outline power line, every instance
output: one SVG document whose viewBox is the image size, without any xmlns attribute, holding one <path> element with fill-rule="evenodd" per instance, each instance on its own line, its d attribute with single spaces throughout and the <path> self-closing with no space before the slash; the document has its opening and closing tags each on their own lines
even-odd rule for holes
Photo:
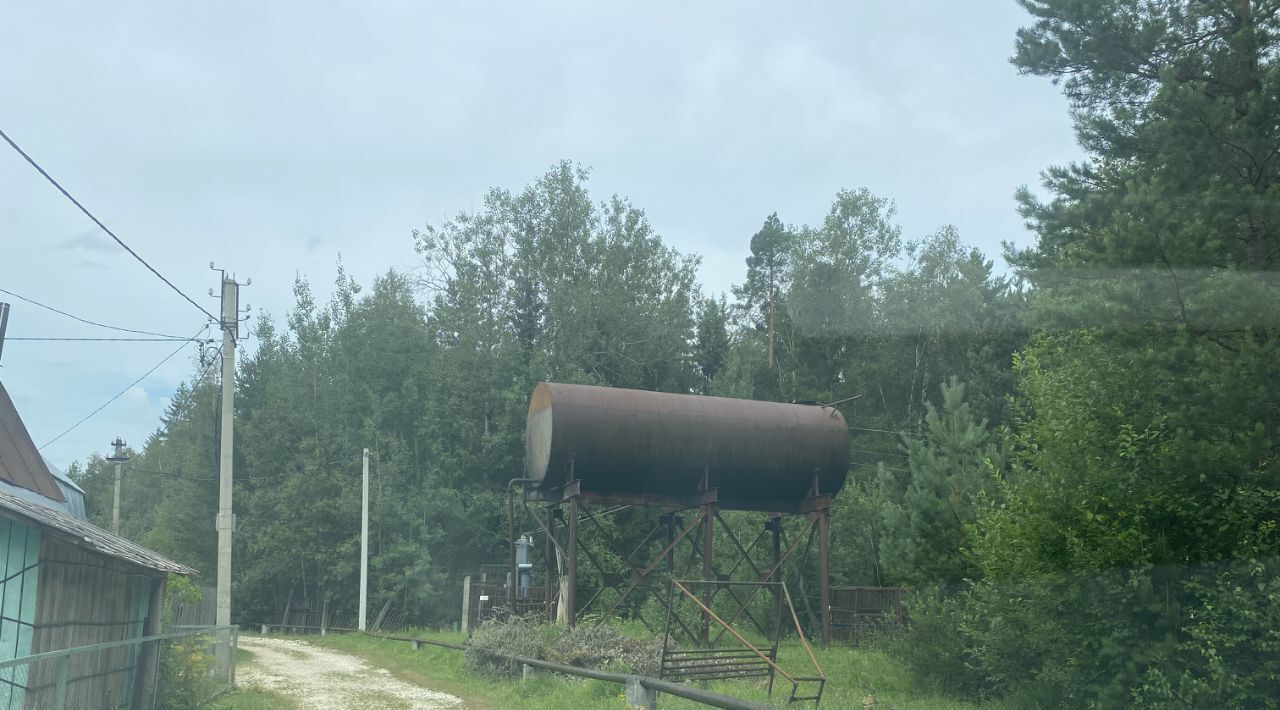
<svg viewBox="0 0 1280 710">
<path fill-rule="evenodd" d="M 849 465 L 861 466 L 875 468 L 884 465 L 880 463 L 875 464 L 851 461 Z M 909 469 L 897 468 L 896 467 L 884 466 L 886 469 L 901 472 L 909 472 Z"/>
<path fill-rule="evenodd" d="M 203 313 L 212 321 L 216 322 L 220 320 L 198 303 L 191 298 L 154 268 L 123 241 L 74 197 L 6 134 L 0 129 L 0 136 L 34 168 L 60 192 L 101 229 L 133 257 L 184 299 Z"/>
<path fill-rule="evenodd" d="M 872 455 L 887 456 L 891 456 L 903 458 L 909 458 L 908 455 L 900 453 L 882 452 L 853 448 L 850 450 L 857 452 Z"/>
<path fill-rule="evenodd" d="M 180 473 L 175 473 L 156 470 L 135 468 L 129 468 L 125 470 L 125 474 L 134 473 L 141 473 L 162 476 L 180 480 L 209 482 L 218 480 L 214 477 L 208 477 L 190 476 Z"/>
<path fill-rule="evenodd" d="M 0 292 L 45 309 L 83 323 L 112 330 L 131 333 L 174 339 L 181 339 L 180 337 L 167 334 L 108 325 L 83 318 L 64 311 L 5 289 L 0 288 Z"/>
<path fill-rule="evenodd" d="M 6 341 L 53 342 L 201 342 L 197 339 L 176 337 L 142 338 L 103 338 L 81 337 L 5 337 Z"/>
<path fill-rule="evenodd" d="M 94 416 L 149 376 L 194 341 L 201 332 L 208 329 L 208 325 L 205 325 L 188 340 L 184 340 L 181 345 L 132 383 L 70 427 L 38 448 L 42 449 L 57 441 Z"/>
<path fill-rule="evenodd" d="M 870 429 L 870 427 L 860 426 L 854 426 L 850 425 L 848 429 L 854 429 L 860 431 L 876 431 L 880 434 L 911 434 L 911 431 L 892 431 L 885 429 Z"/>
</svg>

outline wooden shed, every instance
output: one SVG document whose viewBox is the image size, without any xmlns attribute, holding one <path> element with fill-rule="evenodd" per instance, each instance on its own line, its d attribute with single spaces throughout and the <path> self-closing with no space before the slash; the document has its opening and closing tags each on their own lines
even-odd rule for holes
<svg viewBox="0 0 1280 710">
<path fill-rule="evenodd" d="M 161 615 L 167 574 L 195 574 L 195 570 L 102 529 L 61 509 L 64 497 L 36 448 L 4 388 L 0 383 L 0 480 L 40 495 L 16 495 L 0 487 L 0 661 L 46 652 L 160 634 L 162 627 Z M 87 708 L 150 707 L 153 702 L 157 653 L 156 644 L 135 644 L 71 656 L 66 689 L 66 707 Z M 55 682 L 56 662 L 44 662 L 0 670 L 0 710 L 47 706 Z"/>
</svg>

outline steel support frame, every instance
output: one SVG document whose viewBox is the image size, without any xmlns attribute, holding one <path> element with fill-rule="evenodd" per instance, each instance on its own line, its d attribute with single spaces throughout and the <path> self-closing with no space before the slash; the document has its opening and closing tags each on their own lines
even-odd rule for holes
<svg viewBox="0 0 1280 710">
<path fill-rule="evenodd" d="M 829 569 L 831 496 L 813 494 L 785 512 L 766 513 L 765 529 L 772 535 L 772 563 L 769 569 L 761 570 L 749 556 L 759 537 L 746 549 L 721 515 L 717 489 L 711 488 L 683 498 L 657 497 L 646 503 L 646 497 L 632 494 L 620 496 L 581 491 L 579 482 L 573 481 L 565 486 L 559 499 L 546 501 L 546 523 L 536 520 L 548 535 L 547 550 L 556 549 L 564 554 L 566 578 L 557 598 L 565 605 L 564 617 L 570 628 L 576 625 L 581 611 L 577 608 L 578 554 L 580 547 L 592 564 L 600 568 L 602 574 L 609 574 L 581 543 L 580 519 L 584 513 L 613 547 L 618 548 L 618 543 L 593 519 L 589 504 L 627 504 L 658 508 L 664 511 L 658 527 L 666 529 L 664 548 L 642 566 L 622 549 L 613 550 L 630 569 L 630 581 L 601 617 L 601 621 L 610 617 L 624 601 L 660 567 L 666 567 L 668 574 L 674 573 L 674 551 L 686 537 L 702 559 L 703 581 L 718 581 L 719 575 L 715 564 L 714 541 L 714 522 L 718 520 L 739 555 L 730 573 L 730 577 L 746 560 L 757 582 L 781 582 L 783 567 L 797 549 L 799 542 L 815 528 L 818 545 L 820 620 L 820 642 L 829 646 L 831 638 L 831 609 Z M 808 523 L 792 544 L 782 549 L 782 519 L 798 515 L 805 515 Z M 562 548 L 557 541 L 554 510 L 565 504 L 569 514 L 565 524 L 566 542 Z M 745 600 L 733 595 L 738 608 L 727 623 L 732 623 L 748 609 L 758 587 Z M 698 510 L 693 520 L 682 526 L 675 521 L 679 510 Z M 553 566 L 548 553 L 547 584 L 551 584 Z M 599 591 L 582 610 L 586 611 L 599 595 Z M 690 534 L 699 530 L 701 539 L 696 541 Z M 782 599 L 775 597 L 775 609 L 782 606 Z M 702 636 L 710 643 L 709 633 Z M 704 626 L 709 631 L 708 619 Z"/>
</svg>

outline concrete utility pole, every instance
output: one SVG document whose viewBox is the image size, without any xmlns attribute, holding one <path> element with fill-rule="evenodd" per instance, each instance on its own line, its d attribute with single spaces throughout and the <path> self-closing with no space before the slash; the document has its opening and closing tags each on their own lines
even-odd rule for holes
<svg viewBox="0 0 1280 710">
<path fill-rule="evenodd" d="M 366 631 L 368 574 L 368 540 L 369 518 L 369 450 L 365 447 L 362 458 L 363 468 L 362 516 L 359 603 L 359 622 L 358 627 L 360 631 Z"/>
<path fill-rule="evenodd" d="M 216 526 L 218 539 L 215 622 L 219 626 L 229 626 L 231 622 L 231 572 L 232 538 L 235 525 L 233 510 L 233 430 L 235 363 L 235 350 L 239 324 L 238 283 L 222 271 L 220 324 L 223 332 L 221 385 L 222 389 L 220 449 L 219 456 L 219 493 Z M 217 669 L 231 669 L 230 641 L 229 632 L 221 632 L 216 648 Z"/>
<path fill-rule="evenodd" d="M 122 468 L 122 464 L 129 460 L 129 456 L 123 451 L 127 444 L 119 436 L 111 444 L 114 448 L 114 454 L 106 459 L 106 460 L 114 463 L 114 490 L 112 520 L 112 532 L 119 536 L 120 530 L 119 524 L 120 514 L 120 499 Z"/>
</svg>

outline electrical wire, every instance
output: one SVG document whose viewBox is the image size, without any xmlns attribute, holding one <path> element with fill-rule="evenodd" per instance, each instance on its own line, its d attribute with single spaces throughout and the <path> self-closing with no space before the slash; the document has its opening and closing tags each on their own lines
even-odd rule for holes
<svg viewBox="0 0 1280 710">
<path fill-rule="evenodd" d="M 849 465 L 856 466 L 862 466 L 866 467 L 877 468 L 883 464 L 878 463 L 876 464 L 867 463 L 851 461 Z M 902 472 L 909 472 L 909 469 L 886 466 L 885 469 Z"/>
<path fill-rule="evenodd" d="M 180 480 L 208 482 L 217 481 L 217 477 L 207 477 L 189 476 L 179 473 L 175 473 L 156 470 L 135 468 L 129 468 L 124 471 L 126 475 L 132 473 L 142 473 L 152 475 L 157 475 Z"/>
<path fill-rule="evenodd" d="M 135 259 L 188 302 L 202 312 L 214 323 L 220 320 L 181 290 L 140 256 L 74 197 L 1 129 L 0 136 L 34 168 L 83 213 Z"/>
<path fill-rule="evenodd" d="M 194 342 L 200 342 L 196 339 L 176 337 L 166 337 L 156 338 L 103 338 L 81 337 L 6 337 L 5 341 L 52 342 Z"/>
<path fill-rule="evenodd" d="M 34 305 L 86 324 L 117 331 L 173 339 L 181 339 L 180 337 L 166 334 L 108 325 L 83 318 L 40 302 L 5 289 L 0 288 L 0 292 Z"/>
<path fill-rule="evenodd" d="M 896 431 L 864 427 L 860 427 L 849 425 L 848 429 L 863 431 L 882 433 L 897 435 L 905 432 Z"/>
<path fill-rule="evenodd" d="M 910 458 L 907 454 L 866 450 L 856 448 L 852 448 L 851 451 L 872 455 L 885 456 L 890 456 L 902 458 Z"/>
<path fill-rule="evenodd" d="M 94 410 L 57 436 L 37 448 L 43 449 L 57 441 L 87 421 L 145 379 L 197 339 L 200 333 L 208 329 L 207 323 L 189 339 L 184 341 L 178 347 L 140 377 Z"/>
</svg>

